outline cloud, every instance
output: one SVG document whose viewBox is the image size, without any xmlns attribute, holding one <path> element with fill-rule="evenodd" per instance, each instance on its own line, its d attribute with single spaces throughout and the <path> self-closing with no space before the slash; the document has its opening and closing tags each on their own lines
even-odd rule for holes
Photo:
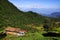
<svg viewBox="0 0 60 40">
<path fill-rule="evenodd" d="M 20 1 L 19 0 L 16 2 L 16 0 L 14 1 L 13 0 L 10 1 L 17 7 L 19 8 L 27 8 L 30 9 L 30 8 L 38 8 L 38 9 L 41 9 L 42 8 L 43 9 L 44 8 L 44 9 L 57 9 L 57 8 L 60 8 L 59 4 L 58 5 L 53 3 L 52 4 L 48 1 L 49 3 L 46 4 L 44 1 L 41 3 L 41 2 L 38 3 L 38 2 L 36 2 L 36 0 L 34 2 L 32 0 L 29 1 L 25 0 L 25 1 L 22 1 L 20 0 Z M 21 1 L 21 2 L 20 1 Z M 19 2 L 19 3 L 18 3 Z"/>
<path fill-rule="evenodd" d="M 17 7 L 24 8 L 35 8 L 42 9 L 40 8 L 51 9 L 56 9 L 60 7 L 57 5 L 50 5 L 38 4 L 23 4 Z"/>
</svg>

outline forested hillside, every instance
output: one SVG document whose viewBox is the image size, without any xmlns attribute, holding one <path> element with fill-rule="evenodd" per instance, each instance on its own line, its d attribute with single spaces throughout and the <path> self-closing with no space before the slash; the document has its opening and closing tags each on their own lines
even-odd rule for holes
<svg viewBox="0 0 60 40">
<path fill-rule="evenodd" d="M 45 17 L 37 14 L 38 13 L 35 13 L 31 11 L 27 12 L 23 12 L 17 9 L 17 7 L 16 7 L 11 3 L 7 0 L 0 0 L 0 27 L 3 28 L 9 26 L 22 28 L 20 29 L 32 29 L 30 27 L 33 27 L 33 26 L 36 27 L 40 26 L 42 23 L 43 25 L 43 23 L 45 19 Z M 29 28 L 28 26 L 30 25 L 30 26 Z"/>
<path fill-rule="evenodd" d="M 32 28 L 36 30 L 36 28 L 35 27 L 40 27 L 40 26 L 42 27 L 45 24 L 47 23 L 49 25 L 49 27 L 51 26 L 52 22 L 56 22 L 54 20 L 57 20 L 58 21 L 57 19 L 54 18 L 48 18 L 48 17 L 43 16 L 31 11 L 28 11 L 28 12 L 23 12 L 20 10 L 17 9 L 17 7 L 15 7 L 12 3 L 9 2 L 8 0 L 0 0 L 0 29 L 2 29 L 8 26 L 12 26 L 12 27 L 18 27 L 22 29 L 26 29 L 26 30 L 29 30 L 32 29 Z M 53 20 L 53 21 L 52 21 Z"/>
</svg>

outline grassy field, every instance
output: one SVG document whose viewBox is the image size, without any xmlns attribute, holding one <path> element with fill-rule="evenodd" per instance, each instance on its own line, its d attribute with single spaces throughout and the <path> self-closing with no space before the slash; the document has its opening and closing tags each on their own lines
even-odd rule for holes
<svg viewBox="0 0 60 40">
<path fill-rule="evenodd" d="M 60 40 L 60 38 L 56 37 L 58 38 L 54 37 L 44 37 L 41 33 L 35 32 L 37 33 L 29 33 L 25 35 L 27 36 L 20 37 L 12 35 L 8 35 L 4 38 L 1 40 L 53 40 L 57 39 Z M 56 39 L 53 39 L 54 38 Z"/>
</svg>

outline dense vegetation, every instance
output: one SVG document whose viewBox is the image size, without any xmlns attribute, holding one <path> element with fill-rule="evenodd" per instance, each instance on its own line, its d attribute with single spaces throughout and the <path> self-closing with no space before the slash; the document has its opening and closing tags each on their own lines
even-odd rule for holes
<svg viewBox="0 0 60 40">
<path fill-rule="evenodd" d="M 39 40 L 40 37 L 42 38 L 42 40 L 49 40 L 45 38 L 45 39 L 43 39 L 43 37 L 42 36 L 38 36 L 38 35 L 40 35 L 42 31 L 43 32 L 45 30 L 45 31 L 57 31 L 60 32 L 60 28 L 59 27 L 60 27 L 60 23 L 57 22 L 60 22 L 60 19 L 56 19 L 56 18 L 49 18 L 49 17 L 45 17 L 45 16 L 43 16 L 36 13 L 35 12 L 29 11 L 28 12 L 23 12 L 20 10 L 17 9 L 17 7 L 15 7 L 13 4 L 9 2 L 8 0 L 0 0 L 0 32 L 3 31 L 6 27 L 11 26 L 11 27 L 17 27 L 21 29 L 24 29 L 27 30 L 27 31 L 32 33 L 33 32 L 34 33 L 34 36 L 31 35 L 31 34 L 30 35 L 31 35 L 31 37 L 29 36 L 29 37 L 28 36 L 26 40 L 30 39 L 30 40 L 34 40 L 35 37 L 37 36 L 37 38 L 35 40 L 37 40 L 38 39 Z M 17 40 L 20 40 L 20 37 L 16 38 Z M 9 39 L 8 36 L 6 38 L 7 38 L 7 40 Z M 39 32 L 39 33 L 35 33 L 35 32 Z M 26 38 L 24 37 L 23 40 Z M 44 27 L 45 25 L 46 27 Z M 13 37 L 11 39 L 12 40 Z M 32 37 L 34 38 L 32 39 Z M 47 28 L 47 27 L 49 27 Z M 55 28 L 53 29 L 53 28 Z M 37 35 L 35 36 L 35 35 Z M 30 38 L 31 38 L 31 39 Z M 15 39 L 14 40 L 15 40 Z M 21 40 L 22 40 L 22 39 Z"/>
<path fill-rule="evenodd" d="M 14 27 L 18 27 L 22 29 L 28 29 L 26 30 L 31 29 L 31 27 L 34 28 L 31 26 L 37 27 L 41 25 L 41 23 L 42 25 L 45 18 L 43 16 L 39 15 L 38 14 L 31 11 L 27 12 L 23 12 L 19 10 L 11 3 L 6 0 L 5 2 L 5 0 L 1 0 L 0 3 L 0 27 L 3 27 L 1 26 L 5 27 L 10 26 Z M 29 25 L 30 27 L 28 27 Z"/>
</svg>

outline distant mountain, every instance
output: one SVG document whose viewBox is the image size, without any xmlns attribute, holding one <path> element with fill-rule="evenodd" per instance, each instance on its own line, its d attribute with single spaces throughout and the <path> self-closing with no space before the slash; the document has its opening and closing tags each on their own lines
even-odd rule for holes
<svg viewBox="0 0 60 40">
<path fill-rule="evenodd" d="M 52 12 L 50 16 L 56 18 L 60 18 L 60 12 L 53 12 L 53 14 Z"/>
</svg>

